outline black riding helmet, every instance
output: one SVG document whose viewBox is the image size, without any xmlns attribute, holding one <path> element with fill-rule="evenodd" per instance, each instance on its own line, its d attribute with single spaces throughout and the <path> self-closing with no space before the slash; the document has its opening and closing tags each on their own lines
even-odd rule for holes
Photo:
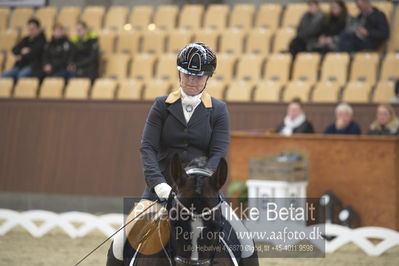
<svg viewBox="0 0 399 266">
<path fill-rule="evenodd" d="M 201 76 L 212 76 L 216 68 L 217 61 L 216 58 L 216 54 L 207 46 L 203 43 L 190 43 L 182 49 L 180 51 L 177 57 L 177 69 L 181 72 L 187 74 Z"/>
</svg>

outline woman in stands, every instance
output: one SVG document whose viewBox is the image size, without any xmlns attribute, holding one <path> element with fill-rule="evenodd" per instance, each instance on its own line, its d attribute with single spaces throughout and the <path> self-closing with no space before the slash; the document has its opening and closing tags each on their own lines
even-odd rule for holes
<svg viewBox="0 0 399 266">
<path fill-rule="evenodd" d="M 207 168 L 212 171 L 216 170 L 221 158 L 226 157 L 230 140 L 229 129 L 229 118 L 227 108 L 225 103 L 210 96 L 205 90 L 208 80 L 213 74 L 216 68 L 216 55 L 209 47 L 202 43 L 191 43 L 183 48 L 179 53 L 177 59 L 177 68 L 181 87 L 167 96 L 157 97 L 149 113 L 144 129 L 141 144 L 141 153 L 142 165 L 147 186 L 143 195 L 143 199 L 152 201 L 168 199 L 171 189 L 172 181 L 169 175 L 169 166 L 172 154 L 178 153 L 183 164 L 187 164 L 194 159 L 203 156 L 207 157 Z M 125 240 L 125 235 L 123 230 L 115 236 L 108 254 L 107 266 L 123 265 Z M 252 238 L 239 238 L 242 249 L 240 265 L 258 265 L 257 253 Z M 242 232 L 247 230 L 236 216 L 226 219 L 236 232 Z M 230 205 L 222 203 L 221 210 L 223 215 L 230 210 Z"/>
<path fill-rule="evenodd" d="M 73 47 L 70 63 L 68 66 L 69 76 L 72 77 L 85 77 L 89 78 L 93 80 L 98 77 L 98 69 L 99 53 L 98 36 L 94 33 L 89 30 L 85 22 L 79 21 L 76 27 L 77 35 L 72 37 L 71 41 L 74 46 Z"/>
<path fill-rule="evenodd" d="M 398 136 L 399 134 L 399 120 L 395 113 L 395 112 L 392 106 L 388 104 L 380 104 L 377 109 L 376 118 L 376 120 L 370 125 L 368 133 L 370 135 L 379 135 L 394 136 Z"/>
<path fill-rule="evenodd" d="M 289 136 L 296 133 L 315 133 L 312 125 L 307 119 L 303 109 L 303 106 L 299 98 L 294 98 L 289 104 L 287 108 L 287 114 L 284 119 L 282 123 L 281 122 L 275 131 L 285 136 Z"/>
<path fill-rule="evenodd" d="M 331 51 L 335 51 L 336 49 L 340 34 L 345 30 L 346 26 L 350 24 L 352 19 L 348 13 L 347 8 L 344 1 L 340 0 L 337 0 L 333 2 L 332 1 L 330 13 L 326 16 L 322 28 L 321 35 L 316 42 L 312 43 L 310 50 L 325 53 Z"/>
<path fill-rule="evenodd" d="M 297 34 L 295 38 L 290 42 L 289 46 L 289 50 L 291 54 L 295 57 L 297 53 L 310 50 L 309 45 L 316 40 L 319 36 L 322 30 L 323 22 L 324 15 L 319 6 L 318 0 L 308 0 L 308 11 L 303 15 L 297 28 Z"/>
</svg>

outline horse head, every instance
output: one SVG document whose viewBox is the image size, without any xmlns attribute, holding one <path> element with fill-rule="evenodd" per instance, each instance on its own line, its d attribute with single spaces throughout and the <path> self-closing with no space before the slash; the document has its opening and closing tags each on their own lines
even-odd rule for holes
<svg viewBox="0 0 399 266">
<path fill-rule="evenodd" d="M 222 215 L 220 209 L 222 203 L 222 199 L 219 192 L 226 181 L 227 175 L 227 163 L 225 159 L 221 159 L 216 170 L 212 171 L 206 168 L 206 160 L 203 158 L 194 159 L 186 168 L 183 169 L 179 156 L 174 154 L 171 161 L 170 172 L 174 185 L 175 194 L 173 200 L 172 208 L 169 212 L 171 225 L 171 244 L 174 251 L 173 257 L 175 264 L 180 266 L 187 265 L 211 265 L 214 257 L 220 247 L 219 242 L 219 236 L 222 226 Z"/>
</svg>

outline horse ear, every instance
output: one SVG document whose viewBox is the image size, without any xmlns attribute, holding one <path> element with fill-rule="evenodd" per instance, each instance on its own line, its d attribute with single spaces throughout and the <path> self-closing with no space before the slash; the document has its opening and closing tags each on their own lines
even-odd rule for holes
<svg viewBox="0 0 399 266">
<path fill-rule="evenodd" d="M 182 166 L 180 158 L 178 154 L 176 153 L 174 153 L 170 162 L 170 175 L 176 186 L 179 187 L 184 184 L 184 178 L 186 175 L 186 173 Z"/>
<path fill-rule="evenodd" d="M 220 190 L 225 183 L 227 178 L 228 170 L 228 168 L 226 160 L 223 158 L 220 159 L 220 160 L 217 168 L 213 175 L 216 185 L 215 183 L 217 190 Z"/>
</svg>

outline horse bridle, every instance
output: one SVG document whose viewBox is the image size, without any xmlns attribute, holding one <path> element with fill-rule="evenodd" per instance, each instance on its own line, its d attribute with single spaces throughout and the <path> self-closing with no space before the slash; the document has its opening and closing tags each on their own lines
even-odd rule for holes
<svg viewBox="0 0 399 266">
<path fill-rule="evenodd" d="M 220 194 L 218 196 L 219 202 L 215 206 L 204 211 L 200 213 L 195 213 L 185 206 L 178 198 L 176 193 L 172 188 L 172 190 L 167 201 L 167 210 L 169 211 L 172 205 L 172 201 L 175 201 L 178 206 L 183 210 L 189 214 L 193 219 L 203 218 L 210 215 L 216 211 L 219 210 L 224 200 Z M 191 260 L 193 259 L 184 258 L 180 256 L 174 256 L 174 261 L 178 263 L 183 265 L 202 266 L 207 265 L 211 265 L 214 256 L 216 252 L 216 248 L 212 257 L 207 259 Z M 196 174 L 200 174 L 208 177 L 212 176 L 212 172 L 204 169 L 198 168 L 191 168 L 186 171 L 187 175 Z"/>
<path fill-rule="evenodd" d="M 205 218 L 205 217 L 210 215 L 219 209 L 220 209 L 221 206 L 223 202 L 223 199 L 221 195 L 220 194 L 218 195 L 219 201 L 215 206 L 202 212 L 198 214 L 193 212 L 182 203 L 178 198 L 176 194 L 174 194 L 173 197 L 174 200 L 180 208 L 189 214 L 192 218 L 196 219 L 201 218 Z"/>
<path fill-rule="evenodd" d="M 166 209 L 169 211 L 171 208 L 173 199 L 183 210 L 185 210 L 191 217 L 196 218 L 204 218 L 204 216 L 212 214 L 214 212 L 219 209 L 224 200 L 220 194 L 218 195 L 219 201 L 214 207 L 205 211 L 200 214 L 197 214 L 193 212 L 182 203 L 178 198 L 174 186 L 171 191 L 167 200 Z M 186 175 L 198 174 L 210 177 L 212 176 L 213 172 L 210 170 L 198 168 L 190 168 L 186 170 Z"/>
<path fill-rule="evenodd" d="M 213 258 L 207 259 L 203 259 L 195 261 L 190 259 L 183 258 L 179 256 L 175 256 L 174 258 L 175 262 L 179 263 L 183 265 L 190 265 L 197 266 L 206 265 L 211 265 Z"/>
</svg>

